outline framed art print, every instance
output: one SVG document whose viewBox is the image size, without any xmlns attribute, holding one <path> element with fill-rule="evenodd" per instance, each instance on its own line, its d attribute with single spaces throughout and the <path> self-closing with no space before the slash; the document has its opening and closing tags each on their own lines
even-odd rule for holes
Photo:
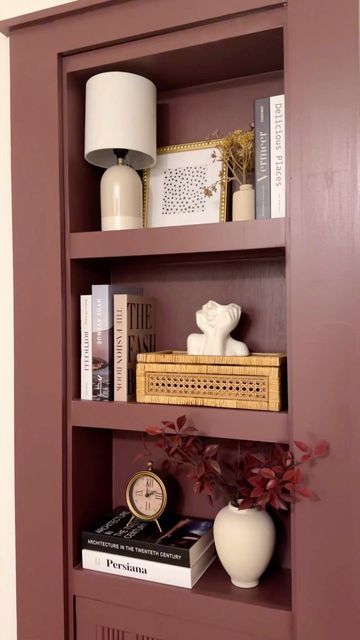
<svg viewBox="0 0 360 640">
<path fill-rule="evenodd" d="M 192 143 L 162 147 L 157 152 L 157 161 L 155 166 L 144 171 L 143 175 L 144 189 L 144 227 L 159 227 L 222 222 L 226 221 L 226 193 L 227 189 L 226 168 L 222 162 L 214 159 L 213 155 L 217 141 L 205 142 Z M 217 189 L 210 197 L 205 195 L 204 189 L 217 181 Z"/>
</svg>

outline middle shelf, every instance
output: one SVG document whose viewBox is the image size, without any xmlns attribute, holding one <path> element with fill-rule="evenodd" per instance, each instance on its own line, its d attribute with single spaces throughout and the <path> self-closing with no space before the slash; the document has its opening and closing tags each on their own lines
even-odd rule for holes
<svg viewBox="0 0 360 640">
<path fill-rule="evenodd" d="M 79 400 L 73 400 L 71 406 L 71 424 L 80 427 L 89 427 L 142 432 L 150 425 L 158 425 L 164 420 L 174 420 L 179 416 L 185 414 L 202 434 L 210 437 L 284 443 L 289 442 L 288 416 L 286 411 L 278 412 L 215 408 L 209 407 L 145 404 L 133 402 L 122 403 L 116 402 L 102 402 Z"/>
</svg>

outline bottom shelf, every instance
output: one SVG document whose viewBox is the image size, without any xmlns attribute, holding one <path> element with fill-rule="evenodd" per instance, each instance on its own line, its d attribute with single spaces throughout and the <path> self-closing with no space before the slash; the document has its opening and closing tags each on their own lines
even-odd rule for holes
<svg viewBox="0 0 360 640">
<path fill-rule="evenodd" d="M 129 607 L 144 611 L 154 612 L 180 620 L 195 622 L 200 625 L 211 626 L 243 634 L 242 636 L 262 640 L 292 640 L 291 587 L 291 571 L 284 569 L 277 569 L 262 578 L 260 585 L 253 589 L 240 589 L 232 585 L 229 578 L 217 559 L 191 591 L 175 587 L 85 570 L 80 565 L 72 571 L 72 588 L 74 597 L 85 597 L 123 607 Z"/>
</svg>

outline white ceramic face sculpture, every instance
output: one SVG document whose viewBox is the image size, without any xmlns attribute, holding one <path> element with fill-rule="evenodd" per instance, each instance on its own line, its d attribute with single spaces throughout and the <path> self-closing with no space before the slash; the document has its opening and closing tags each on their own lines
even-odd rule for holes
<svg viewBox="0 0 360 640">
<path fill-rule="evenodd" d="M 249 356 L 249 350 L 245 343 L 233 339 L 230 334 L 237 325 L 240 319 L 241 313 L 241 307 L 233 303 L 227 305 L 223 305 L 211 300 L 196 312 L 196 323 L 203 333 L 199 334 L 189 334 L 187 341 L 187 353 L 193 355 L 206 355 Z"/>
</svg>

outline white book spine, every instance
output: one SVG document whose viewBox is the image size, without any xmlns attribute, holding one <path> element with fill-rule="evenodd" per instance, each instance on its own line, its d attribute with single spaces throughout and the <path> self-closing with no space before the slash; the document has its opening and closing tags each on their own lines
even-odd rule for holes
<svg viewBox="0 0 360 640">
<path fill-rule="evenodd" d="M 91 305 L 92 295 L 80 295 L 80 313 L 81 335 L 81 399 L 88 400 L 92 400 L 92 303 Z"/>
<path fill-rule="evenodd" d="M 126 402 L 128 399 L 128 351 L 127 308 L 128 294 L 116 294 L 114 297 L 114 400 Z"/>
<path fill-rule="evenodd" d="M 215 550 L 213 542 L 201 556 L 194 566 L 190 568 L 177 566 L 146 560 L 131 557 L 85 549 L 82 550 L 82 567 L 86 569 L 109 573 L 121 576 L 187 588 L 191 589 L 200 578 L 215 558 Z"/>
<path fill-rule="evenodd" d="M 285 217 L 285 95 L 270 96 L 270 159 L 271 181 L 271 218 L 276 218 Z"/>
</svg>

